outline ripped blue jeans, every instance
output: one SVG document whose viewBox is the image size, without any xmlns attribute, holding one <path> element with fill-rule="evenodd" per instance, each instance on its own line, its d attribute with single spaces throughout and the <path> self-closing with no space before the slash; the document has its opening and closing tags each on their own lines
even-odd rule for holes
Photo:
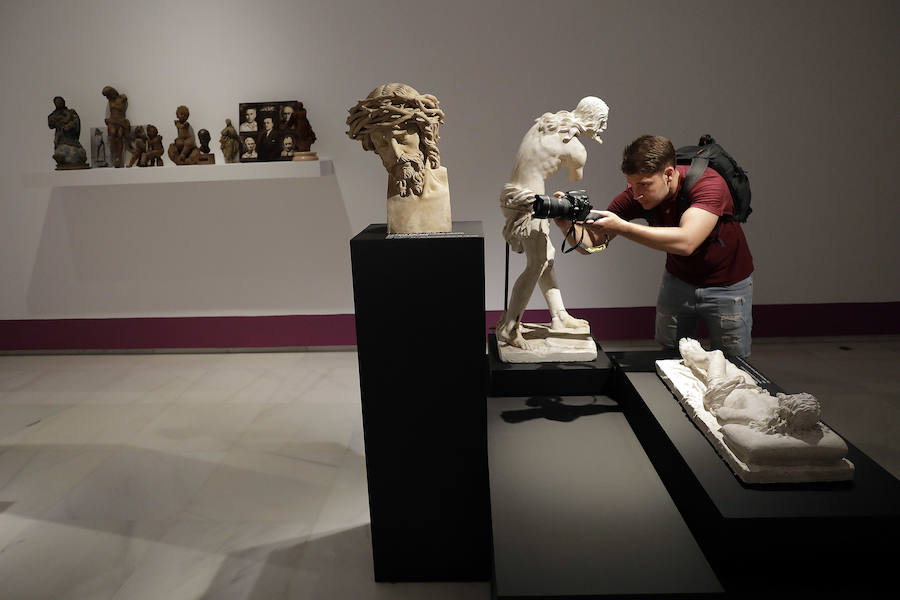
<svg viewBox="0 0 900 600">
<path fill-rule="evenodd" d="M 727 354 L 743 357 L 749 356 L 751 351 L 752 305 L 753 284 L 752 275 L 743 280 L 729 286 L 719 287 L 698 287 L 682 281 L 665 271 L 660 288 L 657 304 L 655 336 L 658 343 L 667 348 L 678 348 L 678 340 L 684 337 L 695 337 L 699 318 L 704 318 L 709 331 L 712 348 L 721 350 Z"/>
</svg>

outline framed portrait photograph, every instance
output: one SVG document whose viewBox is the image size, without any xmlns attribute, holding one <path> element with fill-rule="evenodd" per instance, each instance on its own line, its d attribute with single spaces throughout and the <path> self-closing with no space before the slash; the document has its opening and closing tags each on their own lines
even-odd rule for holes
<svg viewBox="0 0 900 600">
<path fill-rule="evenodd" d="M 242 142 L 240 162 L 291 161 L 310 156 L 309 147 L 315 140 L 315 136 L 306 118 L 306 114 L 301 101 L 280 101 L 273 102 L 239 103 L 239 132 Z"/>
</svg>

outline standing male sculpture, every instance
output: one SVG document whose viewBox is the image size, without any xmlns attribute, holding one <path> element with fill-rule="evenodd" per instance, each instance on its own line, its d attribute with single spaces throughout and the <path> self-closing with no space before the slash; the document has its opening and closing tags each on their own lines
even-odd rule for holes
<svg viewBox="0 0 900 600">
<path fill-rule="evenodd" d="M 130 123 L 126 117 L 126 112 L 128 105 L 128 99 L 125 94 L 121 94 L 111 86 L 105 86 L 100 93 L 108 99 L 109 117 L 105 121 L 108 127 L 108 135 L 110 142 L 113 166 L 119 169 L 125 165 L 123 156 L 125 139 L 131 134 Z"/>
<path fill-rule="evenodd" d="M 551 317 L 550 331 L 577 330 L 589 327 L 587 321 L 574 318 L 566 312 L 553 269 L 555 250 L 549 236 L 549 219 L 534 219 L 532 207 L 535 194 L 545 194 L 544 181 L 562 168 L 566 168 L 570 180 L 576 181 L 582 178 L 587 156 L 586 148 L 578 141 L 577 136 L 585 134 L 600 143 L 599 134 L 606 129 L 609 108 L 600 98 L 586 97 L 580 101 L 573 112 L 544 113 L 525 135 L 518 151 L 510 180 L 503 188 L 500 201 L 501 209 L 507 219 L 502 234 L 514 252 L 525 253 L 527 262 L 525 269 L 515 282 L 506 311 L 502 315 L 496 327 L 497 342 L 525 350 L 533 350 L 532 345 L 524 339 L 521 330 L 521 318 L 535 287 L 539 285 L 548 305 Z"/>
<path fill-rule="evenodd" d="M 440 165 L 440 155 L 436 144 L 439 125 L 443 123 L 443 112 L 435 95 L 420 94 L 412 87 L 399 83 L 390 83 L 376 88 L 364 99 L 348 110 L 348 136 L 361 142 L 364 150 L 377 152 L 389 174 L 387 197 L 387 233 L 408 233 L 447 232 L 452 230 L 448 177 L 446 168 Z"/>
</svg>

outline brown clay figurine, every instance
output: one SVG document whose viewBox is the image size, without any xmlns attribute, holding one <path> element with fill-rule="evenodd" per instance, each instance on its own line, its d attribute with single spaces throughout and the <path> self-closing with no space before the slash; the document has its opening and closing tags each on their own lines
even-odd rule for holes
<svg viewBox="0 0 900 600">
<path fill-rule="evenodd" d="M 147 135 L 144 126 L 136 126 L 133 132 L 131 148 L 131 158 L 126 167 L 130 168 L 143 161 L 143 156 L 147 149 Z"/>
<path fill-rule="evenodd" d="M 108 99 L 109 117 L 105 121 L 108 127 L 108 135 L 110 142 L 113 166 L 117 168 L 123 167 L 123 159 L 124 143 L 130 132 L 130 124 L 125 115 L 128 104 L 127 96 L 119 93 L 116 89 L 110 86 L 105 86 L 101 93 Z"/>
<path fill-rule="evenodd" d="M 297 137 L 295 143 L 298 152 L 310 152 L 311 145 L 316 141 L 316 136 L 307 118 L 307 112 L 303 106 L 303 102 L 299 102 L 298 110 L 293 115 Z"/>
<path fill-rule="evenodd" d="M 190 165 L 198 163 L 200 152 L 197 147 L 192 128 L 187 120 L 190 115 L 189 108 L 183 105 L 176 108 L 176 115 L 177 119 L 174 121 L 177 131 L 177 136 L 174 142 L 169 146 L 168 153 L 170 159 L 177 165 Z"/>
<path fill-rule="evenodd" d="M 147 138 L 147 150 L 144 154 L 139 166 L 163 166 L 163 161 L 162 156 L 164 153 L 162 138 L 159 134 L 158 130 L 153 124 L 148 124 L 146 128 Z"/>
<path fill-rule="evenodd" d="M 86 152 L 80 141 L 80 118 L 75 110 L 67 107 L 65 101 L 60 95 L 54 98 L 55 109 L 48 117 L 48 127 L 55 130 L 54 137 L 54 152 L 53 157 L 57 164 L 56 170 L 79 169 L 89 168 Z"/>
<path fill-rule="evenodd" d="M 219 143 L 226 163 L 233 163 L 237 161 L 241 143 L 239 135 L 233 126 L 230 119 L 226 119 L 226 127 L 221 130 Z"/>
</svg>

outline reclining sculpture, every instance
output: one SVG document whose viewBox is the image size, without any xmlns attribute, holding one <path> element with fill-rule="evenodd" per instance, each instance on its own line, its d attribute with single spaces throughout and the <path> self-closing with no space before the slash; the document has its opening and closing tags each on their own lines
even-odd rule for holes
<svg viewBox="0 0 900 600">
<path fill-rule="evenodd" d="M 832 481 L 852 479 L 854 467 L 846 457 L 847 445 L 836 433 L 820 421 L 821 408 L 817 399 L 808 393 L 773 395 L 758 385 L 750 375 L 727 360 L 721 351 L 706 352 L 696 340 L 684 338 L 678 342 L 682 360 L 657 360 L 657 371 L 681 403 L 687 414 L 713 444 L 717 451 L 742 481 L 749 483 Z"/>
</svg>

